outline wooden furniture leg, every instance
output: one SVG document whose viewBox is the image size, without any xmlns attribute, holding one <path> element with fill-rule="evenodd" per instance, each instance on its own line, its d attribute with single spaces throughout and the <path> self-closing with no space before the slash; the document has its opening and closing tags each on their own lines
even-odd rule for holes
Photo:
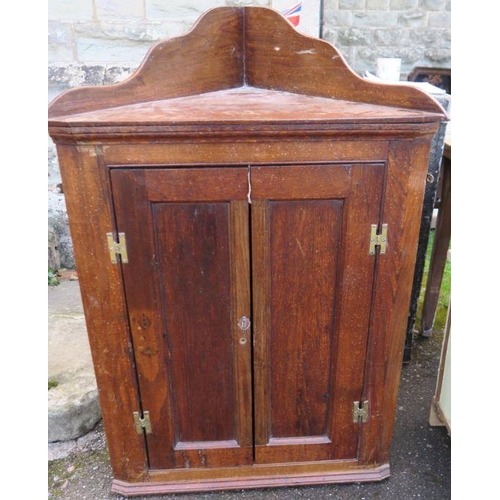
<svg viewBox="0 0 500 500">
<path fill-rule="evenodd" d="M 446 263 L 447 253 L 449 247 L 451 235 L 451 144 L 445 144 L 442 169 L 443 173 L 443 177 L 441 207 L 438 213 L 435 232 L 435 237 L 433 245 L 423 306 L 421 324 L 421 335 L 425 337 L 431 337 L 440 292 L 441 284 Z"/>
<path fill-rule="evenodd" d="M 429 163 L 428 174 L 424 197 L 416 261 L 411 300 L 408 318 L 403 363 L 407 363 L 411 361 L 411 353 L 414 334 L 416 331 L 418 308 L 423 279 L 426 255 L 431 229 L 432 218 L 437 196 L 439 196 L 441 184 L 437 181 L 442 177 L 440 173 L 441 169 L 446 131 L 446 124 L 442 123 L 432 142 Z M 448 106 L 450 102 L 443 101 L 441 104 Z"/>
</svg>

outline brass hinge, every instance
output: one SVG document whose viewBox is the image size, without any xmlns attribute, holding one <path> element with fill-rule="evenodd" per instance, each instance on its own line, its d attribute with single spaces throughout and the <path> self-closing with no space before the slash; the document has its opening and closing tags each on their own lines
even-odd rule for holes
<svg viewBox="0 0 500 500">
<path fill-rule="evenodd" d="M 388 224 L 383 224 L 381 227 L 381 233 L 377 235 L 377 225 L 372 223 L 371 227 L 370 236 L 369 255 L 375 255 L 375 247 L 378 246 L 380 247 L 380 254 L 385 254 L 386 251 L 387 241 Z"/>
<path fill-rule="evenodd" d="M 147 434 L 151 434 L 152 432 L 151 424 L 149 415 L 149 411 L 144 411 L 142 419 L 139 412 L 133 412 L 135 426 L 137 434 L 142 434 L 143 428 Z"/>
<path fill-rule="evenodd" d="M 353 404 L 353 422 L 356 423 L 362 422 L 366 422 L 368 418 L 369 403 L 367 400 L 361 402 L 356 400 Z"/>
<path fill-rule="evenodd" d="M 111 262 L 116 265 L 117 261 L 117 255 L 121 255 L 121 263 L 128 263 L 128 257 L 127 250 L 125 233 L 119 233 L 118 243 L 114 239 L 113 233 L 109 232 L 111 233 L 107 233 L 107 239 Z"/>
</svg>

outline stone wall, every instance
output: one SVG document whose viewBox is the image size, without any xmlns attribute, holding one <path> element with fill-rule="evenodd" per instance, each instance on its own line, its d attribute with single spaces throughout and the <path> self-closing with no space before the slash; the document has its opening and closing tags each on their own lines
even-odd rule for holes
<svg viewBox="0 0 500 500">
<path fill-rule="evenodd" d="M 401 75 L 404 80 L 415 66 L 451 68 L 451 0 L 324 0 L 324 23 L 323 38 L 334 44 L 341 52 L 355 71 L 361 73 L 367 70 L 374 72 L 377 57 L 397 57 L 402 59 Z"/>
<path fill-rule="evenodd" d="M 213 7 L 227 5 L 257 5 L 275 8 L 280 11 L 298 0 L 49 0 L 48 9 L 48 56 L 49 101 L 68 88 L 85 85 L 100 85 L 118 82 L 129 76 L 141 62 L 151 46 L 157 41 L 186 33 L 203 11 Z M 303 16 L 314 11 L 318 20 L 316 27 L 306 26 L 299 25 L 297 29 L 311 35 L 322 37 L 336 46 L 354 70 L 360 74 L 367 70 L 375 72 L 376 58 L 381 57 L 398 57 L 402 59 L 401 76 L 404 80 L 414 66 L 451 67 L 451 0 L 322 0 L 303 0 Z M 54 146 L 49 138 L 48 149 L 49 217 L 49 236 L 53 267 L 74 267 L 72 248 L 67 224 L 64 197 L 60 190 L 61 180 Z"/>
</svg>

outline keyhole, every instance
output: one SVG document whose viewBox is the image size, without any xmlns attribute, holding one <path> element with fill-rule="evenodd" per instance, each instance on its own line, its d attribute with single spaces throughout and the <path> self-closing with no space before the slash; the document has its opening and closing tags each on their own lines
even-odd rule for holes
<svg viewBox="0 0 500 500">
<path fill-rule="evenodd" d="M 243 331 L 245 331 L 249 329 L 250 325 L 250 320 L 245 316 L 244 316 L 240 318 L 238 322 L 238 327 Z"/>
</svg>

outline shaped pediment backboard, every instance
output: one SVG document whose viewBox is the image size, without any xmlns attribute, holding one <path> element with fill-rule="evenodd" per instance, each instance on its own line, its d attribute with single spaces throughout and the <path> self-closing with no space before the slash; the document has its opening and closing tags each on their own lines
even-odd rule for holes
<svg viewBox="0 0 500 500">
<path fill-rule="evenodd" d="M 144 102 L 169 99 L 246 86 L 322 97 L 426 111 L 446 115 L 439 103 L 431 97 L 418 89 L 402 85 L 371 82 L 363 79 L 351 70 L 338 50 L 328 42 L 301 34 L 276 11 L 263 7 L 220 7 L 206 11 L 187 34 L 159 42 L 152 46 L 139 68 L 124 82 L 108 86 L 76 88 L 63 93 L 52 102 L 49 108 L 49 118 Z"/>
</svg>

